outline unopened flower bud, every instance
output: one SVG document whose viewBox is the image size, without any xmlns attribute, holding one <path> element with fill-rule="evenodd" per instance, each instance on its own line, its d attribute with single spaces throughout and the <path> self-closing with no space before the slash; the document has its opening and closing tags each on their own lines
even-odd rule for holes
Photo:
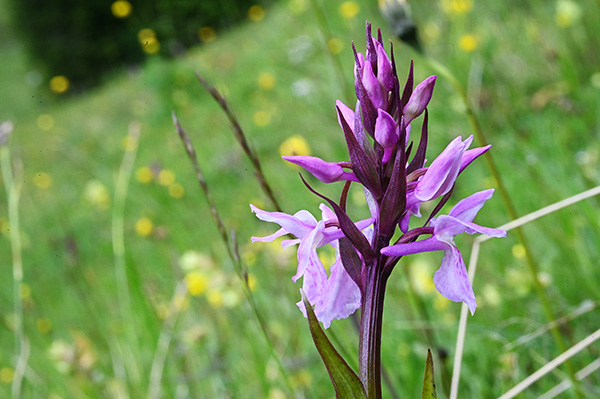
<svg viewBox="0 0 600 399">
<path fill-rule="evenodd" d="M 432 96 L 436 78 L 434 74 L 426 79 L 415 88 L 411 96 L 403 110 L 403 114 L 406 119 L 406 124 L 408 124 L 425 110 Z"/>
</svg>

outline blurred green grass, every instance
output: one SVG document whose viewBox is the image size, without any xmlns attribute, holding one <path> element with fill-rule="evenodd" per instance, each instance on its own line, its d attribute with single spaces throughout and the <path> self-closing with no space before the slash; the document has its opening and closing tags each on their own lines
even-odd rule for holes
<svg viewBox="0 0 600 399">
<path fill-rule="evenodd" d="M 206 294 L 187 299 L 175 329 L 161 384 L 164 397 L 289 397 L 268 348 L 246 303 L 189 163 L 172 125 L 170 113 L 174 111 L 194 142 L 209 185 L 227 225 L 234 228 L 257 285 L 254 294 L 280 356 L 299 397 L 317 398 L 334 396 L 328 378 L 309 337 L 306 321 L 295 308 L 299 287 L 291 283 L 295 259 L 270 246 L 249 245 L 249 236 L 268 234 L 274 229 L 255 220 L 247 205 L 251 202 L 269 207 L 219 108 L 194 78 L 197 71 L 226 93 L 286 211 L 315 210 L 320 201 L 305 190 L 295 171 L 280 160 L 279 147 L 289 136 L 304 136 L 314 155 L 335 161 L 348 158 L 333 106 L 344 95 L 309 1 L 281 1 L 258 23 L 249 21 L 176 60 L 149 59 L 146 64 L 115 76 L 109 84 L 78 97 L 54 97 L 42 86 L 34 86 L 25 53 L 2 17 L 2 35 L 0 73 L 0 119 L 16 123 L 11 143 L 12 158 L 23 161 L 21 215 L 24 240 L 25 281 L 30 291 L 25 300 L 25 332 L 32 345 L 23 397 L 138 397 L 146 394 L 150 368 L 165 313 L 177 282 L 184 276 L 179 258 L 190 249 L 210 256 L 214 261 Z M 428 1 L 412 4 L 413 15 L 421 31 L 427 53 L 451 69 L 469 91 L 518 214 L 522 215 L 599 184 L 600 126 L 600 38 L 593 31 L 600 23 L 598 2 L 516 2 L 477 3 L 464 15 L 443 8 L 456 2 Z M 508 352 L 504 345 L 547 324 L 515 235 L 484 244 L 474 288 L 480 307 L 469 323 L 460 397 L 497 397 L 559 353 L 548 332 Z M 440 348 L 453 355 L 460 306 L 441 299 L 428 282 L 441 257 L 418 256 L 399 266 L 389 284 L 383 338 L 383 362 L 402 397 L 417 397 L 427 348 L 424 329 L 432 331 Z M 532 244 L 556 315 L 567 315 L 587 300 L 598 301 L 600 246 L 598 199 L 592 199 L 525 226 L 524 231 Z M 125 211 L 125 247 L 134 315 L 125 321 L 119 315 L 111 241 L 111 209 L 117 172 L 124 152 L 124 139 L 131 121 L 141 122 L 141 137 Z M 2 274 L 0 281 L 0 392 L 9 397 L 11 372 L 14 368 L 12 287 L 5 198 L 0 203 Z M 364 1 L 357 16 L 345 20 L 340 11 L 341 1 L 321 2 L 332 32 L 345 46 L 338 55 L 346 69 L 344 79 L 352 85 L 352 39 L 360 52 L 364 46 L 364 19 L 382 28 L 384 38 L 393 37 L 373 1 Z M 460 100 L 449 83 L 439 79 L 430 108 L 430 159 L 439 153 L 450 139 L 472 131 Z M 596 308 L 561 327 L 568 347 L 597 329 L 600 319 Z M 455 200 L 494 183 L 482 160 L 460 177 Z M 433 73 L 421 55 L 394 41 L 398 72 L 404 76 L 413 58 L 418 81 Z M 171 172 L 186 193 L 175 199 L 156 177 L 143 184 L 134 175 L 143 167 Z M 351 320 L 335 322 L 331 330 L 354 360 L 356 339 Z M 499 195 L 477 219 L 482 225 L 497 226 L 509 220 Z M 539 382 L 522 397 L 536 397 L 567 377 L 563 370 Z M 597 343 L 571 361 L 577 371 L 599 356 Z M 408 286 L 409 269 L 429 317 L 425 318 Z M 582 385 L 591 396 L 600 394 L 598 376 L 590 376 Z M 154 229 L 147 237 L 136 232 L 136 223 L 144 217 L 151 221 Z M 276 82 L 270 90 L 260 87 L 259 75 L 271 74 Z M 465 35 L 473 35 L 477 48 L 468 52 L 460 48 Z M 580 11 L 569 19 L 559 12 L 565 3 Z M 317 185 L 322 192 L 337 197 L 339 187 Z M 458 242 L 468 260 L 471 236 Z M 124 335 L 127 325 L 137 333 L 137 346 Z M 365 213 L 359 201 L 350 210 L 357 216 Z M 448 386 L 447 376 L 440 376 L 439 387 Z M 137 368 L 139 374 L 122 375 Z"/>
</svg>

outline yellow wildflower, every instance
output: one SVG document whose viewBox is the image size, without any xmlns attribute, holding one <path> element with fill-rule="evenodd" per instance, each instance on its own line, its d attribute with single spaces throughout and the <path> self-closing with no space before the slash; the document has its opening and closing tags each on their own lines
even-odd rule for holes
<svg viewBox="0 0 600 399">
<path fill-rule="evenodd" d="M 258 22 L 264 19 L 266 14 L 265 10 L 262 6 L 258 5 L 253 5 L 248 11 L 248 17 L 251 21 L 256 22 Z"/>
<path fill-rule="evenodd" d="M 8 367 L 3 367 L 5 368 L 0 369 L 0 383 L 7 384 L 11 384 L 13 380 L 14 376 L 14 371 L 12 368 Z"/>
<path fill-rule="evenodd" d="M 275 84 L 275 78 L 273 74 L 269 73 L 261 73 L 258 78 L 258 81 L 259 85 L 262 89 L 269 90 L 273 88 Z"/>
<path fill-rule="evenodd" d="M 135 229 L 137 234 L 143 237 L 147 237 L 148 236 L 154 231 L 154 227 L 153 223 L 149 218 L 143 217 L 137 221 L 135 225 Z"/>
<path fill-rule="evenodd" d="M 55 93 L 57 94 L 61 94 L 69 90 L 70 84 L 69 80 L 64 76 L 60 75 L 53 77 L 50 81 L 50 90 Z"/>
<path fill-rule="evenodd" d="M 524 259 L 526 256 L 526 250 L 524 246 L 520 244 L 517 244 L 513 246 L 511 251 L 512 251 L 513 256 L 518 259 Z"/>
<path fill-rule="evenodd" d="M 146 166 L 139 168 L 136 172 L 136 179 L 141 183 L 145 184 L 151 182 L 154 177 L 154 174 L 151 168 L 150 168 Z"/>
<path fill-rule="evenodd" d="M 473 0 L 442 0 L 442 7 L 447 14 L 454 15 L 461 15 L 466 13 L 472 10 L 473 6 Z"/>
<path fill-rule="evenodd" d="M 462 35 L 459 39 L 459 45 L 460 49 L 466 52 L 470 52 L 474 51 L 477 47 L 478 46 L 478 42 L 476 36 L 471 34 L 464 34 L 466 35 Z"/>
<path fill-rule="evenodd" d="M 214 28 L 207 26 L 200 28 L 198 32 L 199 39 L 204 43 L 209 43 L 215 40 L 217 35 L 216 31 Z"/>
<path fill-rule="evenodd" d="M 173 183 L 175 184 L 170 185 L 168 190 L 170 196 L 176 199 L 182 198 L 185 192 L 184 188 L 181 184 L 177 183 Z"/>
<path fill-rule="evenodd" d="M 39 172 L 34 176 L 33 181 L 36 186 L 37 187 L 43 190 L 47 189 L 51 187 L 53 182 L 51 175 L 47 174 L 49 173 Z"/>
<path fill-rule="evenodd" d="M 214 290 L 212 290 L 208 291 L 207 295 L 207 299 L 210 305 L 214 307 L 215 308 L 219 308 L 223 306 L 223 295 L 221 291 L 212 289 Z"/>
<path fill-rule="evenodd" d="M 328 42 L 328 47 L 331 53 L 334 54 L 338 54 L 342 52 L 344 48 L 344 43 L 341 39 L 337 38 L 331 38 Z"/>
<path fill-rule="evenodd" d="M 43 333 L 44 334 L 46 334 L 50 332 L 52 328 L 52 324 L 50 320 L 47 318 L 41 318 L 36 321 L 36 325 L 39 331 Z"/>
<path fill-rule="evenodd" d="M 149 54 L 153 54 L 157 53 L 160 49 L 160 44 L 157 39 L 155 32 L 151 29 L 142 29 L 138 34 L 138 38 L 143 49 L 143 51 Z"/>
<path fill-rule="evenodd" d="M 345 19 L 349 19 L 353 18 L 357 16 L 360 10 L 360 8 L 358 4 L 354 1 L 344 1 L 339 7 L 339 12 L 341 16 Z"/>
<path fill-rule="evenodd" d="M 308 143 L 305 138 L 299 135 L 294 135 L 287 139 L 281 144 L 279 148 L 279 152 L 281 156 L 311 155 L 311 151 Z M 288 165 L 294 165 L 287 162 Z"/>
<path fill-rule="evenodd" d="M 119 0 L 114 2 L 111 6 L 112 15 L 118 18 L 125 18 L 131 14 L 132 10 L 132 4 L 127 1 L 121 0 Z"/>
<path fill-rule="evenodd" d="M 170 170 L 166 169 L 162 169 L 159 173 L 157 179 L 159 184 L 164 186 L 168 186 L 174 183 L 175 181 L 175 173 Z"/>
<path fill-rule="evenodd" d="M 558 26 L 562 28 L 566 28 L 571 26 L 575 23 L 578 22 L 581 17 L 582 13 L 581 7 L 575 2 L 570 0 L 559 0 L 556 5 L 555 21 Z"/>
<path fill-rule="evenodd" d="M 208 286 L 208 280 L 207 276 L 203 273 L 196 271 L 192 271 L 186 275 L 184 279 L 186 283 L 189 293 L 193 296 L 199 296 L 203 294 L 206 290 Z"/>
</svg>

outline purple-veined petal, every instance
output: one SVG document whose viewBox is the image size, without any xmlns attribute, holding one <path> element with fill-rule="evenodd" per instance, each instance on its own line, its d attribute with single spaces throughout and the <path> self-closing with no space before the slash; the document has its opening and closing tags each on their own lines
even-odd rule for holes
<svg viewBox="0 0 600 399">
<path fill-rule="evenodd" d="M 429 77 L 419 84 L 414 90 L 403 110 L 403 114 L 406 118 L 406 123 L 408 124 L 423 112 L 431 99 L 435 83 L 437 77 L 434 75 Z"/>
<path fill-rule="evenodd" d="M 419 253 L 442 250 L 448 249 L 448 244 L 439 240 L 435 237 L 431 237 L 426 239 L 418 241 L 406 243 L 400 243 L 381 249 L 381 254 L 388 256 L 401 256 Z"/>
<path fill-rule="evenodd" d="M 450 246 L 446 251 L 440 268 L 435 272 L 433 280 L 438 291 L 445 297 L 455 302 L 464 302 L 468 306 L 471 313 L 473 315 L 477 306 L 474 293 L 469 279 L 467 273 L 465 265 L 460 252 L 455 246 Z"/>
<path fill-rule="evenodd" d="M 309 156 L 283 156 L 282 158 L 287 161 L 293 163 L 302 167 L 324 183 L 329 183 L 346 180 L 358 182 L 358 180 L 353 173 L 344 171 L 340 163 L 334 163 L 325 161 L 317 157 Z"/>
<path fill-rule="evenodd" d="M 415 197 L 422 201 L 428 201 L 445 194 L 451 189 L 458 175 L 462 156 L 464 152 L 472 142 L 473 136 L 470 136 L 463 142 L 460 136 L 451 142 L 437 158 L 432 163 L 428 168 L 425 174 L 419 181 L 415 190 Z"/>
<path fill-rule="evenodd" d="M 350 277 L 342 265 L 338 255 L 335 262 L 330 269 L 331 273 L 327 281 L 326 287 L 322 292 L 315 306 L 315 313 L 319 321 L 323 323 L 324 328 L 329 328 L 332 320 L 346 318 L 356 311 L 360 307 L 361 301 L 361 296 L 360 289 Z"/>
</svg>

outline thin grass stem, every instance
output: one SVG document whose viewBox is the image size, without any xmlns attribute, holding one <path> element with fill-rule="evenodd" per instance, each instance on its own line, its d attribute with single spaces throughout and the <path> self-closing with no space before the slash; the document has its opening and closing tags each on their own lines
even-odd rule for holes
<svg viewBox="0 0 600 399">
<path fill-rule="evenodd" d="M 22 382 L 27 363 L 29 348 L 24 329 L 24 320 L 22 291 L 24 274 L 23 270 L 21 237 L 19 211 L 19 202 L 21 185 L 15 181 L 8 140 L 13 130 L 13 123 L 5 122 L 0 125 L 0 163 L 8 205 L 8 218 L 10 229 L 10 237 L 12 262 L 14 329 L 14 345 L 16 364 L 11 388 L 12 398 L 17 399 L 21 397 Z"/>
<path fill-rule="evenodd" d="M 135 353 L 139 353 L 138 348 L 137 335 L 134 329 L 133 318 L 133 312 L 129 287 L 125 258 L 124 227 L 124 217 L 125 205 L 130 178 L 137 151 L 140 133 L 140 127 L 139 123 L 131 123 L 129 127 L 127 147 L 121 163 L 116 182 L 111 222 L 112 228 L 112 235 L 113 257 L 118 298 L 120 309 L 120 314 L 129 343 L 127 347 Z M 139 370 L 135 362 L 128 362 L 128 370 L 129 378 L 133 378 L 135 385 L 139 384 L 140 376 Z"/>
<path fill-rule="evenodd" d="M 198 72 L 196 75 L 201 84 L 211 95 L 225 113 L 229 121 L 235 138 L 240 145 L 245 155 L 248 157 L 255 172 L 255 176 L 259 183 L 262 190 L 278 212 L 283 212 L 276 198 L 272 189 L 265 178 L 259 158 L 255 151 L 250 146 L 246 138 L 246 136 L 231 107 L 223 95 L 213 86 L 208 83 Z"/>
<path fill-rule="evenodd" d="M 168 314 L 164 321 L 161 331 L 152 363 L 150 374 L 148 390 L 148 399 L 160 399 L 162 377 L 165 363 L 168 351 L 177 319 L 182 309 L 187 291 L 187 287 L 185 282 L 179 282 L 176 288 L 170 303 Z"/>
<path fill-rule="evenodd" d="M 578 353 L 599 339 L 600 339 L 600 328 L 594 332 L 546 364 L 500 397 L 497 399 L 511 399 L 515 397 L 541 378 Z"/>
<path fill-rule="evenodd" d="M 173 122 L 186 151 L 186 153 L 194 168 L 197 178 L 209 207 L 214 221 L 236 272 L 242 284 L 243 290 L 248 303 L 271 352 L 276 362 L 285 384 L 293 398 L 297 398 L 297 394 L 275 349 L 271 335 L 266 327 L 266 323 L 256 303 L 248 282 L 248 276 L 246 268 L 240 257 L 234 230 L 229 235 L 221 218 L 197 158 L 195 149 L 188 135 L 181 126 L 176 116 L 172 113 Z"/>
<path fill-rule="evenodd" d="M 556 397 L 565 391 L 572 386 L 571 380 L 565 380 L 560 383 L 544 394 L 538 397 L 538 399 L 552 399 Z M 582 380 L 600 368 L 600 358 L 598 358 L 576 373 L 576 378 L 580 381 Z"/>
<path fill-rule="evenodd" d="M 584 200 L 600 194 L 600 186 L 590 189 L 548 206 L 498 227 L 500 229 L 509 231 L 531 222 L 544 216 Z M 450 395 L 449 399 L 457 399 L 465 337 L 468 318 L 468 306 L 462 305 L 458 331 Z M 476 272 L 480 247 L 481 243 L 487 241 L 490 237 L 482 235 L 475 238 L 472 247 L 468 270 L 469 279 L 473 282 Z M 555 320 L 551 320 L 550 324 L 555 323 Z"/>
<path fill-rule="evenodd" d="M 447 79 L 452 84 L 464 103 L 467 115 L 473 129 L 479 145 L 486 145 L 488 142 L 482 129 L 475 110 L 464 89 L 458 80 L 449 69 L 429 56 L 425 56 L 425 58 L 432 68 Z M 530 245 L 524 233 L 521 229 L 517 228 L 516 232 L 518 239 L 521 243 L 525 251 L 525 255 L 529 271 L 533 282 L 534 288 L 540 300 L 546 319 L 550 322 L 554 321 L 556 318 L 550 304 L 550 300 L 544 287 L 539 278 L 539 270 Z M 496 184 L 511 219 L 517 219 L 517 213 L 509 193 L 494 161 L 491 152 L 487 151 L 484 157 Z M 563 352 L 566 348 L 563 338 L 560 332 L 557 328 L 552 328 L 551 333 L 560 353 Z M 576 393 L 579 398 L 582 398 L 581 389 L 575 378 L 575 372 L 570 362 L 566 362 L 565 366 L 576 388 Z"/>
</svg>

